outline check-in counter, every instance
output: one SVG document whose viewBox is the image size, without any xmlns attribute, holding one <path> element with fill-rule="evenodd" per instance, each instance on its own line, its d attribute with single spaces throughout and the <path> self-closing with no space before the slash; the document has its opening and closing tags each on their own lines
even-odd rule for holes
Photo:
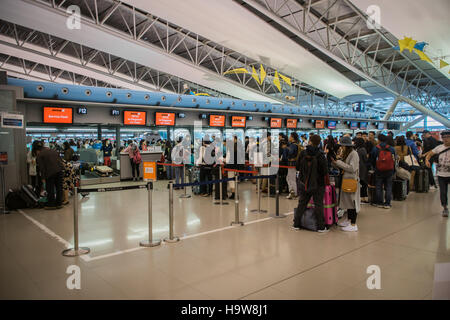
<svg viewBox="0 0 450 320">
<path fill-rule="evenodd" d="M 162 152 L 161 147 L 150 147 L 148 151 L 140 151 L 142 160 L 140 164 L 140 177 L 143 178 L 143 162 L 159 162 L 161 158 Z M 120 179 L 123 180 L 132 179 L 132 172 L 130 160 L 128 153 L 120 152 Z"/>
</svg>

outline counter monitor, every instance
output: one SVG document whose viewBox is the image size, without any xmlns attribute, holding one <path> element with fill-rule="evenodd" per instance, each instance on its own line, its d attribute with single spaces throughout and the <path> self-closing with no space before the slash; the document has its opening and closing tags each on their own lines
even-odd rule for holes
<svg viewBox="0 0 450 320">
<path fill-rule="evenodd" d="M 232 116 L 231 125 L 233 127 L 238 127 L 245 128 L 246 124 L 246 117 L 244 116 Z"/>
<path fill-rule="evenodd" d="M 334 121 L 331 121 L 331 120 L 327 122 L 327 125 L 328 129 L 336 129 L 336 123 L 338 122 Z"/>
<path fill-rule="evenodd" d="M 273 128 L 281 128 L 282 126 L 282 118 L 271 118 L 270 121 L 270 127 Z"/>
<path fill-rule="evenodd" d="M 209 124 L 209 126 L 214 127 L 224 127 L 225 125 L 225 115 L 210 115 Z"/>
<path fill-rule="evenodd" d="M 144 111 L 124 111 L 124 125 L 141 125 L 145 126 L 146 124 L 146 112 Z"/>
<path fill-rule="evenodd" d="M 318 129 L 324 129 L 325 127 L 325 120 L 316 120 L 315 123 L 315 128 Z"/>
<path fill-rule="evenodd" d="M 174 126 L 175 124 L 175 113 L 170 113 L 156 112 L 155 115 L 155 122 L 156 126 Z"/>
<path fill-rule="evenodd" d="M 286 127 L 289 128 L 297 128 L 297 124 L 298 120 L 296 119 L 287 119 L 286 122 Z"/>
<path fill-rule="evenodd" d="M 65 124 L 69 124 L 73 123 L 73 110 L 72 108 L 60 107 L 44 107 L 43 110 L 43 122 L 46 123 Z"/>
</svg>

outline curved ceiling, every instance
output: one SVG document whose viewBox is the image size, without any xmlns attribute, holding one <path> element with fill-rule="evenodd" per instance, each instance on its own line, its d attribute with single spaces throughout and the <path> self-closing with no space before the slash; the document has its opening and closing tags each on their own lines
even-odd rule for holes
<svg viewBox="0 0 450 320">
<path fill-rule="evenodd" d="M 141 9 L 203 36 L 213 41 L 245 55 L 257 61 L 264 61 L 274 68 L 325 92 L 341 99 L 347 96 L 358 94 L 370 95 L 370 94 L 304 48 L 273 27 L 232 0 L 187 0 L 183 1 L 177 0 L 125 0 L 124 2 Z"/>
</svg>

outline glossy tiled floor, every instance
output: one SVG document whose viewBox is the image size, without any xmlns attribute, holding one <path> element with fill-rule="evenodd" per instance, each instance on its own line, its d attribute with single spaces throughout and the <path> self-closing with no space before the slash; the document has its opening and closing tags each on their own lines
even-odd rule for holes
<svg viewBox="0 0 450 320">
<path fill-rule="evenodd" d="M 358 219 L 359 233 L 344 233 L 335 228 L 327 234 L 291 230 L 292 214 L 283 219 L 268 218 L 275 208 L 275 199 L 262 197 L 262 207 L 269 210 L 269 214 L 256 214 L 249 211 L 257 207 L 257 197 L 252 184 L 244 182 L 241 186 L 240 217 L 245 222 L 253 222 L 243 226 L 229 227 L 234 218 L 234 203 L 224 206 L 213 205 L 212 198 L 195 197 L 188 199 L 178 199 L 184 191 L 176 191 L 174 204 L 175 222 L 175 235 L 182 237 L 182 241 L 151 248 L 139 248 L 139 241 L 147 238 L 147 190 L 133 190 L 91 194 L 89 198 L 81 200 L 79 225 L 81 245 L 92 248 L 89 256 L 74 258 L 62 257 L 61 252 L 73 239 L 71 204 L 58 211 L 30 210 L 0 216 L 0 298 L 5 299 L 432 299 L 435 263 L 450 263 L 450 221 L 441 216 L 438 191 L 422 194 L 412 193 L 406 201 L 394 203 L 390 211 L 365 205 Z M 153 194 L 154 238 L 168 237 L 168 194 L 165 182 L 157 182 Z M 81 290 L 68 290 L 66 268 L 74 263 L 81 268 Z M 369 265 L 378 265 L 381 271 L 381 290 L 368 290 L 366 283 L 369 276 L 366 271 Z M 291 213 L 297 202 L 281 198 L 280 213 Z"/>
</svg>

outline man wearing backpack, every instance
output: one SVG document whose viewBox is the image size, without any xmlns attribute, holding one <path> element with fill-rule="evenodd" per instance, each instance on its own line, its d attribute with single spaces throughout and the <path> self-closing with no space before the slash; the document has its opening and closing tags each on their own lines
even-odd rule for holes
<svg viewBox="0 0 450 320">
<path fill-rule="evenodd" d="M 304 151 L 302 151 L 297 162 L 296 170 L 299 171 L 298 184 L 299 202 L 294 219 L 294 224 L 293 228 L 297 230 L 301 227 L 300 223 L 305 212 L 309 201 L 313 197 L 314 204 L 315 208 L 314 211 L 318 228 L 318 232 L 325 233 L 330 230 L 325 226 L 324 215 L 324 208 L 323 201 L 325 190 L 325 177 L 327 174 L 327 161 L 325 155 L 319 148 L 321 140 L 320 135 L 314 135 L 310 137 L 309 144 Z"/>
<path fill-rule="evenodd" d="M 395 149 L 386 143 L 387 139 L 385 135 L 381 134 L 378 137 L 379 143 L 372 150 L 370 157 L 371 162 L 375 170 L 376 198 L 376 202 L 372 204 L 380 208 L 390 209 L 391 207 L 393 175 L 395 172 Z M 385 199 L 383 202 L 383 187 L 386 192 L 385 195 Z"/>
<path fill-rule="evenodd" d="M 301 151 L 300 147 L 298 134 L 296 132 L 292 132 L 289 137 L 289 143 L 287 149 L 288 166 L 293 166 L 295 167 Z M 289 190 L 289 194 L 286 199 L 297 199 L 297 191 L 296 172 L 296 168 L 288 168 L 288 171 L 286 179 L 288 186 Z"/>
<path fill-rule="evenodd" d="M 440 196 L 441 204 L 443 208 L 442 216 L 447 218 L 449 213 L 448 206 L 448 199 L 447 195 L 448 191 L 448 186 L 450 182 L 450 130 L 446 130 L 440 133 L 444 143 L 436 147 L 427 154 L 425 162 L 428 168 L 431 168 L 430 159 L 434 156 L 435 160 L 437 163 L 437 174 L 440 192 Z"/>
</svg>

